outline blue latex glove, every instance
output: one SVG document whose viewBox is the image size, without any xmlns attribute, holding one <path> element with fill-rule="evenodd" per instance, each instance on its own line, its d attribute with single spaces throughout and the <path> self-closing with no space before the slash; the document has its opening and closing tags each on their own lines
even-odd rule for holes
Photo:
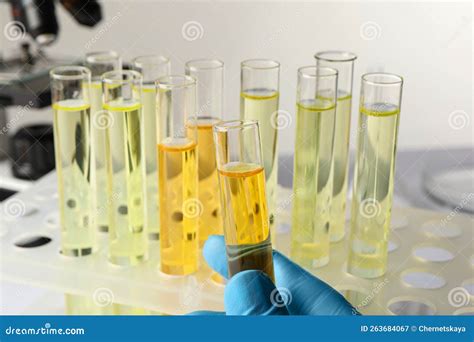
<svg viewBox="0 0 474 342">
<path fill-rule="evenodd" d="M 224 298 L 225 309 L 227 315 L 359 315 L 357 311 L 341 294 L 331 287 L 288 259 L 277 251 L 273 251 L 273 257 L 276 285 L 262 272 L 252 270 L 240 272 L 232 277 L 227 283 Z M 203 252 L 204 257 L 210 267 L 223 276 L 227 278 L 228 274 L 225 243 L 223 236 L 212 235 L 207 239 Z M 217 314 L 212 312 L 205 312 L 201 311 L 193 314 Z"/>
</svg>

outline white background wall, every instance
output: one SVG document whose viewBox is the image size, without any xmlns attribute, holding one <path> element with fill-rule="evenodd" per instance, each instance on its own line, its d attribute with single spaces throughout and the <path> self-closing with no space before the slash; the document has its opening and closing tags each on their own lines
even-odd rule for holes
<svg viewBox="0 0 474 342">
<path fill-rule="evenodd" d="M 352 132 L 356 126 L 360 75 L 368 71 L 385 71 L 402 75 L 405 79 L 399 139 L 399 148 L 446 148 L 458 146 L 473 146 L 474 135 L 472 73 L 472 6 L 471 2 L 457 3 L 428 3 L 351 2 L 347 3 L 323 2 L 181 2 L 171 1 L 102 1 L 105 19 L 96 29 L 80 28 L 62 8 L 58 9 L 61 31 L 60 41 L 46 51 L 53 56 L 64 55 L 79 57 L 90 50 L 116 49 L 127 60 L 137 55 L 156 53 L 167 55 L 172 59 L 173 73 L 181 73 L 186 60 L 199 57 L 214 57 L 222 59 L 226 63 L 225 118 L 237 117 L 239 100 L 239 62 L 244 59 L 257 57 L 278 59 L 282 64 L 280 108 L 293 114 L 293 124 L 280 132 L 280 147 L 283 152 L 291 152 L 293 148 L 296 70 L 300 66 L 314 63 L 313 56 L 316 51 L 330 49 L 343 49 L 355 52 L 359 57 L 356 63 L 354 86 L 355 95 Z M 46 110 L 21 120 L 51 120 L 51 112 Z M 182 34 L 186 24 L 195 26 L 197 36 Z M 1 7 L 4 27 L 6 7 L 4 3 Z M 4 40 L 4 48 L 12 44 Z"/>
</svg>

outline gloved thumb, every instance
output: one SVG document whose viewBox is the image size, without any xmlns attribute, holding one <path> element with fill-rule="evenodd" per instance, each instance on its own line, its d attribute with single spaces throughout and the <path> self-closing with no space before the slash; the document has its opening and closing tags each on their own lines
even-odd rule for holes
<svg viewBox="0 0 474 342">
<path fill-rule="evenodd" d="M 227 315 L 288 315 L 289 313 L 285 304 L 284 295 L 280 294 L 271 279 L 264 273 L 260 271 L 249 270 L 238 273 L 231 278 L 225 289 L 224 302 Z"/>
</svg>

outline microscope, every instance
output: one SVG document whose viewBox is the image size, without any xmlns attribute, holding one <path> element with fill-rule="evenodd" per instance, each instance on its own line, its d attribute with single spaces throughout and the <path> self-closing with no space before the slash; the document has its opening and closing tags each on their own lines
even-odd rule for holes
<svg viewBox="0 0 474 342">
<path fill-rule="evenodd" d="M 72 59 L 66 59 L 52 58 L 45 53 L 45 48 L 54 43 L 58 38 L 60 27 L 56 14 L 56 7 L 59 3 L 74 19 L 80 26 L 94 27 L 102 20 L 102 12 L 100 4 L 95 0 L 0 0 L 7 3 L 11 14 L 11 20 L 1 26 L 4 35 L 0 39 L 6 39 L 18 46 L 7 56 L 6 51 L 0 51 L 0 160 L 8 156 L 12 164 L 12 172 L 15 177 L 29 179 L 35 179 L 54 168 L 54 156 L 52 156 L 53 164 L 39 166 L 40 172 L 32 172 L 36 163 L 41 163 L 44 158 L 49 156 L 41 155 L 41 149 L 35 150 L 29 145 L 48 133 L 52 137 L 51 127 L 39 127 L 44 125 L 38 125 L 30 127 L 30 131 L 22 132 L 18 131 L 13 138 L 8 132 L 13 124 L 14 118 L 7 119 L 7 108 L 20 106 L 27 109 L 43 108 L 51 105 L 51 96 L 49 84 L 49 71 L 55 66 L 75 63 Z M 18 133 L 20 142 L 16 141 Z"/>
</svg>

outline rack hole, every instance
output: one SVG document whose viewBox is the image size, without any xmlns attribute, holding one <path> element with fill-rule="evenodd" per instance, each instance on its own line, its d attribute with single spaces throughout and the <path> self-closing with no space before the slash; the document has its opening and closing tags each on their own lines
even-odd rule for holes
<svg viewBox="0 0 474 342">
<path fill-rule="evenodd" d="M 422 289 L 435 289 L 443 287 L 446 283 L 445 279 L 441 276 L 430 273 L 426 271 L 413 270 L 404 272 L 401 276 L 403 282 L 412 287 Z"/>
<path fill-rule="evenodd" d="M 414 256 L 424 261 L 437 262 L 444 262 L 452 260 L 455 256 L 450 251 L 440 247 L 432 246 L 422 246 L 415 248 L 414 253 L 413 251 Z"/>
<path fill-rule="evenodd" d="M 435 307 L 430 303 L 415 299 L 407 299 L 400 298 L 398 299 L 393 299 L 388 305 L 388 310 L 396 315 L 434 315 L 436 311 Z"/>
<path fill-rule="evenodd" d="M 398 249 L 399 248 L 399 244 L 397 242 L 390 240 L 388 243 L 388 252 L 392 252 Z"/>
<path fill-rule="evenodd" d="M 14 221 L 22 217 L 26 217 L 31 216 L 39 212 L 37 208 L 17 198 L 13 198 L 6 201 L 2 206 L 3 212 L 1 217 L 8 221 Z"/>
<path fill-rule="evenodd" d="M 461 229 L 456 225 L 448 222 L 446 223 L 438 221 L 428 221 L 423 224 L 423 230 L 429 235 L 442 238 L 451 238 L 458 237 L 461 233 Z"/>
<path fill-rule="evenodd" d="M 391 221 L 391 228 L 395 230 L 398 229 L 406 228 L 408 225 L 408 219 L 406 216 L 402 215 L 400 216 L 392 216 Z"/>
<path fill-rule="evenodd" d="M 22 248 L 34 248 L 43 246 L 51 242 L 52 240 L 51 238 L 44 236 L 30 236 L 22 238 L 13 244 L 16 246 Z"/>
<path fill-rule="evenodd" d="M 462 283 L 462 287 L 466 289 L 472 297 L 473 295 L 474 297 L 474 278 L 466 280 Z"/>
</svg>

